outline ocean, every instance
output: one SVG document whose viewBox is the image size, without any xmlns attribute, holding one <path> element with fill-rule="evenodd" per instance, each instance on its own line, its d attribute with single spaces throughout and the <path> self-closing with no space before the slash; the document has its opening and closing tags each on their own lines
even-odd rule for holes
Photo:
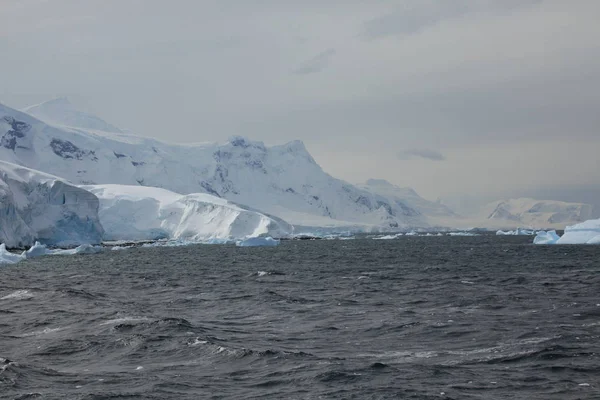
<svg viewBox="0 0 600 400">
<path fill-rule="evenodd" d="M 533 246 L 531 237 L 483 235 L 471 237 L 401 237 L 395 240 L 375 240 L 365 235 L 352 240 L 286 241 L 276 248 L 240 248 L 228 245 L 138 248 L 87 255 L 43 257 L 0 268 L 0 399 L 510 399 L 600 399 L 600 246 Z"/>
</svg>

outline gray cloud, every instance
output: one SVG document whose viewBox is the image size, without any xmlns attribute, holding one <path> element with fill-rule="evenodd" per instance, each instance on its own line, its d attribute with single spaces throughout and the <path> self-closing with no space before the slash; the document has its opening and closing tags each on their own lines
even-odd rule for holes
<svg viewBox="0 0 600 400">
<path fill-rule="evenodd" d="M 568 193 L 568 185 L 597 185 L 600 114 L 600 47 L 599 1 L 590 0 L 383 0 L 368 2 L 357 0 L 305 1 L 179 0 L 165 8 L 165 0 L 0 0 L 3 18 L 0 27 L 0 54 L 11 54 L 0 62 L 1 78 L 0 99 L 16 109 L 64 95 L 77 106 L 121 128 L 142 135 L 177 142 L 224 141 L 230 135 L 239 134 L 272 144 L 301 138 L 325 170 L 340 178 L 357 181 L 379 176 L 401 186 L 410 186 L 430 198 L 456 193 L 491 194 L 503 198 L 521 188 L 552 187 Z M 398 173 L 409 164 L 398 159 L 398 149 L 441 149 L 445 162 L 423 162 L 409 173 Z"/>
<path fill-rule="evenodd" d="M 392 35 L 409 35 L 417 33 L 442 22 L 466 16 L 475 13 L 504 13 L 511 10 L 540 3 L 544 0 L 455 0 L 451 1 L 419 0 L 405 0 L 400 8 L 381 16 L 365 22 L 363 35 L 370 40 Z"/>
<path fill-rule="evenodd" d="M 415 158 L 420 158 L 429 160 L 434 161 L 443 161 L 447 158 L 441 153 L 437 151 L 429 149 L 410 149 L 402 151 L 398 154 L 398 158 L 402 160 L 407 160 Z"/>
<path fill-rule="evenodd" d="M 320 53 L 312 58 L 306 62 L 301 66 L 293 71 L 296 74 L 304 75 L 309 74 L 320 72 L 328 66 L 330 60 L 336 53 L 335 49 L 332 48 Z"/>
</svg>

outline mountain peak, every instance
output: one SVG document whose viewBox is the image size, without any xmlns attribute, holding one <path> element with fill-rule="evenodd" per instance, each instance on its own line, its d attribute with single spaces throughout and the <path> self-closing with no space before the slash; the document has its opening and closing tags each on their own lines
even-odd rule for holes
<svg viewBox="0 0 600 400">
<path fill-rule="evenodd" d="M 368 186 L 373 186 L 388 187 L 392 187 L 396 185 L 394 185 L 388 181 L 384 179 L 378 179 L 373 178 L 369 179 L 364 183 Z"/>
<path fill-rule="evenodd" d="M 67 97 L 59 97 L 25 108 L 22 111 L 31 115 L 43 121 L 55 124 L 69 126 L 77 128 L 106 131 L 104 132 L 123 133 L 120 129 L 110 124 L 96 116 L 76 109 Z"/>
</svg>

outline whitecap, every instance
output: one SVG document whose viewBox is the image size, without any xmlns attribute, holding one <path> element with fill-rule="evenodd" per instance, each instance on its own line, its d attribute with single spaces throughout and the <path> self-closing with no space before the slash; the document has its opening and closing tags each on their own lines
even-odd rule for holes
<svg viewBox="0 0 600 400">
<path fill-rule="evenodd" d="M 14 299 L 18 300 L 19 299 L 27 299 L 35 297 L 27 290 L 18 290 L 1 298 L 0 299 L 1 300 L 5 300 Z"/>
<path fill-rule="evenodd" d="M 138 322 L 149 321 L 150 319 L 146 317 L 123 317 L 121 318 L 112 319 L 101 323 L 100 326 L 105 325 L 118 324 L 128 322 Z"/>
</svg>

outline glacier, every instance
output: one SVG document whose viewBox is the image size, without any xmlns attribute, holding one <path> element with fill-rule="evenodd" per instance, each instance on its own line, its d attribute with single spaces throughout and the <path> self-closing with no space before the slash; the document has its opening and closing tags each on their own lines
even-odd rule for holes
<svg viewBox="0 0 600 400">
<path fill-rule="evenodd" d="M 563 235 L 559 237 L 554 231 L 548 232 L 538 232 L 538 233 L 534 240 L 534 244 L 600 244 L 600 219 L 592 219 L 581 223 L 566 227 Z"/>
<path fill-rule="evenodd" d="M 285 221 L 206 193 L 197 193 L 184 195 L 160 188 L 141 186 L 106 184 L 108 185 L 86 185 L 79 187 L 97 196 L 100 202 L 99 217 L 105 231 L 104 240 L 151 240 L 168 239 L 186 243 L 217 242 L 223 243 L 230 239 L 242 239 L 261 236 L 288 237 L 293 233 L 293 227 Z"/>
<path fill-rule="evenodd" d="M 183 194 L 206 193 L 274 215 L 294 225 L 359 230 L 404 229 L 416 226 L 427 226 L 428 222 L 419 211 L 400 201 L 392 201 L 386 197 L 335 178 L 323 171 L 301 141 L 271 146 L 239 136 L 234 136 L 224 143 L 171 144 L 152 139 L 126 134 L 100 124 L 91 124 L 88 118 L 67 118 L 72 112 L 61 108 L 62 101 L 55 101 L 50 105 L 39 105 L 26 110 L 41 119 L 0 104 L 0 159 L 51 173 L 78 185 L 118 184 L 157 187 Z"/>
<path fill-rule="evenodd" d="M 32 246 L 35 241 L 54 246 L 74 246 L 84 244 L 97 244 L 102 240 L 103 230 L 98 215 L 99 203 L 96 196 L 64 181 L 60 178 L 0 160 L 0 242 L 11 248 L 20 248 Z"/>
</svg>

